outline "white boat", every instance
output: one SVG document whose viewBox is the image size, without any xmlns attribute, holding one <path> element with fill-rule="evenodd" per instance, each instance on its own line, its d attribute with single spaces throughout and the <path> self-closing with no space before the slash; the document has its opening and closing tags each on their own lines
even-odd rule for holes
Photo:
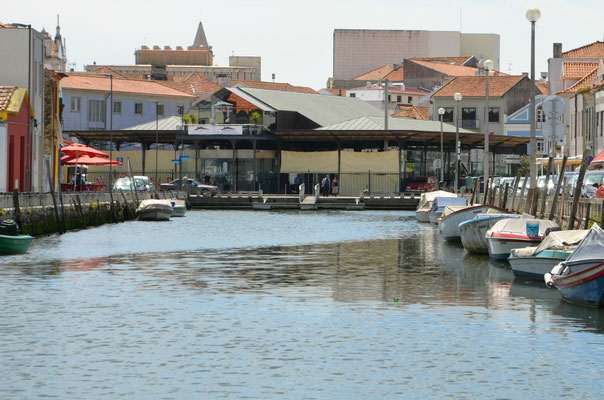
<svg viewBox="0 0 604 400">
<path fill-rule="evenodd" d="M 497 222 L 485 235 L 488 241 L 489 256 L 493 259 L 500 260 L 504 260 L 508 258 L 512 249 L 537 245 L 546 237 L 546 230 L 559 230 L 558 224 L 552 221 L 541 219 L 519 218 L 517 219 L 503 219 Z"/>
<path fill-rule="evenodd" d="M 555 286 L 560 292 L 565 300 L 576 303 L 598 307 L 604 307 L 604 233 L 598 225 L 594 224 L 584 239 L 567 259 L 554 267 L 550 273 L 545 274 L 544 279 L 547 286 Z"/>
<path fill-rule="evenodd" d="M 422 193 L 416 211 L 416 217 L 417 221 L 422 222 L 430 222 L 429 217 L 430 212 L 432 207 L 433 200 L 437 197 L 457 197 L 456 194 L 444 191 L 437 191 Z"/>
<path fill-rule="evenodd" d="M 447 206 L 467 206 L 467 199 L 463 197 L 437 197 L 433 200 L 432 207 L 430 212 L 429 219 L 432 224 L 437 224 L 440 217 Z"/>
<path fill-rule="evenodd" d="M 467 206 L 456 209 L 453 207 L 446 207 L 438 222 L 439 226 L 439 231 L 446 240 L 461 240 L 460 233 L 459 224 L 472 219 L 479 215 L 491 212 L 495 212 L 505 214 L 510 214 L 507 210 L 491 205 L 475 205 L 473 206 Z"/>
<path fill-rule="evenodd" d="M 590 230 L 568 230 L 564 231 L 556 231 L 550 232 L 542 242 L 538 246 L 512 249 L 508 261 L 515 276 L 519 276 L 542 280 L 545 274 L 550 272 L 556 265 L 568 258 L 587 234 Z"/>
<path fill-rule="evenodd" d="M 150 221 L 165 221 L 169 220 L 172 214 L 173 207 L 167 202 L 164 200 L 148 199 L 140 202 L 139 207 L 136 209 L 136 213 L 139 220 Z"/>
<path fill-rule="evenodd" d="M 475 253 L 488 254 L 488 242 L 486 238 L 486 232 L 494 226 L 499 221 L 503 219 L 516 218 L 520 218 L 520 215 L 502 214 L 479 214 L 474 219 L 463 222 L 459 224 L 460 237 L 463 246 L 469 253 Z"/>
<path fill-rule="evenodd" d="M 172 212 L 171 217 L 184 217 L 186 212 L 186 205 L 185 200 L 175 199 L 161 199 L 158 201 L 162 201 L 164 202 L 172 207 Z"/>
</svg>

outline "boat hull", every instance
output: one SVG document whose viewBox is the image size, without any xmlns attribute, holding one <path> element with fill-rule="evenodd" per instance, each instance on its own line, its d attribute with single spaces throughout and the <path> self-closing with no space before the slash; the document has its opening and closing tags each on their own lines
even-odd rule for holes
<svg viewBox="0 0 604 400">
<path fill-rule="evenodd" d="M 499 260 L 506 260 L 509 256 L 512 249 L 516 248 L 520 248 L 527 247 L 539 244 L 541 241 L 541 239 L 519 239 L 521 238 L 516 239 L 498 238 L 491 237 L 487 238 L 488 246 L 488 251 L 490 259 Z"/>
<path fill-rule="evenodd" d="M 438 219 L 439 219 L 441 214 L 430 213 L 429 216 L 429 222 L 432 224 L 438 224 Z"/>
<path fill-rule="evenodd" d="M 430 209 L 428 208 L 424 209 L 420 209 L 416 211 L 416 218 L 418 222 L 422 222 L 429 223 L 430 221 L 429 214 L 430 216 Z"/>
<path fill-rule="evenodd" d="M 506 215 L 499 218 L 482 219 L 477 221 L 467 221 L 459 226 L 461 242 L 464 248 L 471 253 L 488 254 L 488 242 L 486 236 L 486 232 L 494 226 L 501 218 L 510 218 Z"/>
<path fill-rule="evenodd" d="M 463 209 L 446 216 L 439 221 L 439 231 L 446 240 L 453 241 L 457 241 L 461 240 L 461 234 L 459 224 L 469 220 L 473 219 L 479 215 L 488 212 L 489 209 L 493 209 L 505 211 L 496 207 L 484 205 L 480 206 L 474 206 Z"/>
<path fill-rule="evenodd" d="M 566 301 L 597 307 L 604 307 L 604 262 L 599 261 L 595 264 L 593 260 L 586 260 L 584 264 L 589 265 L 574 265 L 579 269 L 585 268 L 578 272 L 565 276 L 556 275 L 552 277 L 552 283 L 560 292 Z"/>
<path fill-rule="evenodd" d="M 9 255 L 22 254 L 26 253 L 34 237 L 27 235 L 19 235 L 15 236 L 5 235 L 0 235 L 0 255 Z"/>
<path fill-rule="evenodd" d="M 177 206 L 173 206 L 173 208 L 171 216 L 174 217 L 184 217 L 186 213 L 186 208 L 187 207 L 183 206 L 175 205 Z"/>
<path fill-rule="evenodd" d="M 559 263 L 566 260 L 571 253 L 562 251 L 547 251 L 548 254 L 528 257 L 515 257 L 512 255 L 509 256 L 508 261 L 515 276 L 522 277 L 543 281 L 544 275 L 552 270 Z"/>
</svg>

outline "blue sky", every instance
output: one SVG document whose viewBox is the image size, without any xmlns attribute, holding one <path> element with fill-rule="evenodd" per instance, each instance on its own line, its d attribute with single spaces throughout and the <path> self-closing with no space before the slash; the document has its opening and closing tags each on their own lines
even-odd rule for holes
<svg viewBox="0 0 604 400">
<path fill-rule="evenodd" d="M 601 21 L 604 16 L 604 1 L 588 0 L 567 1 L 553 0 L 526 1 L 518 0 L 503 1 L 389 0 L 263 0 L 195 1 L 183 0 L 175 2 L 153 0 L 141 1 L 98 0 L 94 2 L 69 0 L 54 3 L 35 0 L 8 3 L 2 6 L 0 21 L 26 23 L 41 31 L 43 27 L 54 35 L 56 14 L 60 14 L 62 33 L 67 42 L 68 59 L 81 70 L 84 64 L 134 64 L 134 50 L 144 44 L 165 46 L 192 45 L 199 19 L 203 22 L 208 42 L 213 48 L 216 65 L 228 65 L 228 55 L 257 55 L 262 57 L 262 80 L 270 80 L 271 74 L 275 72 L 277 81 L 318 88 L 324 87 L 328 77 L 332 75 L 332 46 L 334 29 L 397 29 L 460 30 L 465 33 L 495 33 L 501 36 L 501 70 L 515 74 L 530 71 L 530 24 L 524 16 L 529 7 L 540 7 L 542 15 L 537 25 L 536 46 L 536 72 L 547 71 L 547 59 L 552 55 L 552 43 L 561 42 L 565 51 L 599 40 L 604 40 L 604 30 Z"/>
</svg>

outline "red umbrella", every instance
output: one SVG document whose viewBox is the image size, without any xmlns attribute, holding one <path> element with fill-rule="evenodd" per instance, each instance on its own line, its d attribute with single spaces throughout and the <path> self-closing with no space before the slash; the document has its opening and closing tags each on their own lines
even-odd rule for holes
<svg viewBox="0 0 604 400">
<path fill-rule="evenodd" d="M 77 158 L 68 155 L 61 158 L 61 163 L 64 165 L 120 165 L 123 163 L 116 161 L 112 161 L 107 158 L 96 157 L 94 156 L 92 157 L 88 155 L 81 155 Z"/>
<path fill-rule="evenodd" d="M 103 152 L 90 147 L 80 143 L 72 143 L 68 145 L 61 148 L 61 152 L 72 157 L 80 156 L 85 155 L 93 157 L 108 158 L 110 156 Z"/>
</svg>

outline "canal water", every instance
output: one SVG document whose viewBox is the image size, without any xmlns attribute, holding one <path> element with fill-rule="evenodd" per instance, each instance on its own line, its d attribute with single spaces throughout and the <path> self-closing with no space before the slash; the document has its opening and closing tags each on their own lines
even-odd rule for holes
<svg viewBox="0 0 604 400">
<path fill-rule="evenodd" d="M 245 399 L 496 398 L 500 399 L 563 398 L 601 399 L 604 392 L 604 312 L 562 303 L 557 291 L 516 279 L 506 265 L 491 263 L 486 257 L 469 255 L 459 246 L 444 242 L 431 225 L 418 224 L 411 212 L 300 212 L 190 211 L 185 218 L 162 222 L 130 222 L 35 239 L 27 255 L 0 258 L 0 398 L 15 399 L 49 398 L 68 399 L 191 399 L 210 398 Z"/>
</svg>

